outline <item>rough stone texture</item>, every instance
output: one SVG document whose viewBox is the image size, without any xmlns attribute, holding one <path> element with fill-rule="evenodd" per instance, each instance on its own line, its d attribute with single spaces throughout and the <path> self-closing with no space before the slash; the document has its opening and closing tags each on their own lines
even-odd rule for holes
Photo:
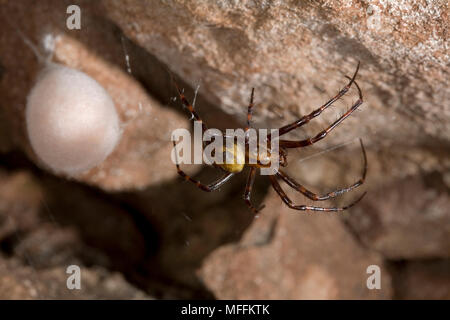
<svg viewBox="0 0 450 320">
<path fill-rule="evenodd" d="M 81 1 L 77 2 L 83 9 L 83 27 L 81 31 L 67 31 L 64 25 L 66 3 L 48 0 L 30 8 L 19 2 L 2 4 L 2 10 L 12 24 L 27 20 L 27 24 L 20 24 L 22 33 L 40 46 L 46 35 L 62 35 L 62 43 L 56 46 L 55 59 L 90 73 L 114 94 L 124 122 L 134 117 L 140 101 L 151 106 L 159 118 L 140 116 L 127 127 L 121 147 L 103 166 L 86 175 L 82 180 L 109 189 L 139 188 L 172 177 L 173 173 L 161 159 L 167 157 L 167 132 L 184 122 L 149 98 L 127 74 L 120 30 L 104 18 L 106 14 L 125 34 L 148 51 L 147 56 L 128 41 L 130 52 L 135 54 L 130 60 L 134 76 L 151 85 L 150 91 L 167 103 L 171 95 L 161 95 L 171 86 L 165 67 L 181 76 L 192 88 L 200 84 L 200 98 L 210 104 L 197 104 L 206 118 L 216 115 L 215 106 L 234 116 L 243 116 L 251 87 L 256 87 L 257 106 L 254 119 L 262 126 L 274 126 L 291 121 L 319 106 L 346 83 L 343 75 L 352 73 L 359 59 L 362 63 L 359 81 L 367 101 L 362 109 L 319 145 L 330 146 L 361 136 L 376 155 L 371 161 L 373 173 L 384 172 L 370 179 L 375 183 L 415 174 L 421 170 L 445 172 L 450 165 L 447 149 L 449 133 L 449 97 L 446 47 L 448 43 L 444 21 L 448 18 L 448 6 L 445 1 L 421 2 L 336 1 L 332 2 L 239 2 L 221 1 L 212 3 L 192 0 L 184 1 L 150 2 L 132 0 L 95 2 Z M 26 148 L 21 111 L 36 74 L 42 67 L 11 26 L 6 23 L 1 45 L 1 77 L 2 110 L 0 117 L 5 124 L 2 128 L 1 148 L 7 150 L 19 145 Z M 355 94 L 297 132 L 297 136 L 306 136 L 317 132 L 347 108 Z M 148 157 L 156 159 L 148 166 Z"/>
<path fill-rule="evenodd" d="M 396 291 L 395 294 L 397 299 L 431 299 L 450 300 L 450 264 L 449 260 L 425 260 L 423 261 L 404 262 L 395 267 L 396 271 L 392 274 L 395 280 Z"/>
<path fill-rule="evenodd" d="M 21 299 L 141 299 L 150 299 L 150 297 L 143 292 L 133 287 L 118 273 L 112 273 L 100 268 L 93 268 L 81 267 L 81 290 L 69 290 L 66 283 L 68 275 L 65 268 L 61 267 L 51 268 L 37 271 L 30 267 L 21 265 L 19 261 L 9 259 L 5 260 L 0 257 L 0 299 L 6 299 L 10 300 Z"/>
<path fill-rule="evenodd" d="M 146 256 L 147 242 L 145 232 L 150 231 L 145 223 L 138 224 L 133 215 L 132 209 L 124 206 L 119 202 L 109 199 L 107 195 L 83 188 L 76 184 L 70 184 L 50 178 L 44 181 L 47 207 L 41 208 L 45 210 L 42 214 L 44 221 L 54 220 L 63 226 L 74 226 L 85 243 L 89 246 L 98 249 L 95 253 L 84 252 L 88 261 L 93 259 L 96 264 L 127 270 L 140 262 Z M 98 254 L 98 250 L 108 257 L 103 263 L 104 257 Z"/>
<path fill-rule="evenodd" d="M 313 189 L 331 190 L 356 181 L 361 159 L 354 137 L 362 137 L 368 150 L 369 173 L 365 188 L 370 191 L 366 200 L 351 222 L 364 243 L 371 248 L 380 250 L 390 258 L 435 256 L 448 257 L 448 193 L 431 196 L 420 187 L 409 191 L 415 202 L 396 202 L 406 192 L 397 181 L 422 174 L 448 174 L 450 167 L 449 140 L 450 92 L 448 88 L 448 37 L 444 22 L 448 17 L 448 4 L 444 1 L 383 2 L 379 1 L 260 2 L 246 1 L 238 2 L 168 1 L 157 5 L 142 1 L 104 1 L 104 9 L 129 37 L 151 52 L 193 87 L 201 83 L 200 94 L 212 104 L 237 117 L 243 118 L 251 86 L 256 88 L 256 105 L 254 118 L 260 127 L 275 126 L 287 123 L 311 111 L 336 93 L 346 83 L 343 75 L 352 73 L 357 60 L 362 61 L 358 81 L 364 93 L 365 103 L 357 113 L 311 150 L 290 151 L 289 173 Z M 349 97 L 291 136 L 308 137 L 322 129 L 346 109 L 356 97 L 352 91 Z M 306 161 L 308 157 L 331 146 L 349 142 L 344 149 Z M 372 217 L 383 224 L 359 225 Z M 428 214 L 423 215 L 421 208 L 434 199 Z M 203 114 L 208 114 L 211 107 L 198 105 Z M 376 208 L 379 201 L 383 209 Z M 390 195 L 385 196 L 386 187 Z"/>
<path fill-rule="evenodd" d="M 43 191 L 29 173 L 25 172 L 18 172 L 14 174 L 10 174 L 0 169 L 0 242 L 10 237 L 17 231 L 24 232 L 32 230 L 39 222 L 39 207 L 43 197 Z"/>
<path fill-rule="evenodd" d="M 97 185 L 108 190 L 120 190 L 134 188 L 143 188 L 148 185 L 157 183 L 174 177 L 176 173 L 172 162 L 168 160 L 172 146 L 170 142 L 170 134 L 175 128 L 188 128 L 188 118 L 178 114 L 171 110 L 162 108 L 160 104 L 146 94 L 144 90 L 138 83 L 116 67 L 107 64 L 94 56 L 79 43 L 69 38 L 61 36 L 56 40 L 54 55 L 55 61 L 61 61 L 67 66 L 81 70 L 91 75 L 102 84 L 112 97 L 119 113 L 123 118 L 123 133 L 119 145 L 109 157 L 98 167 L 81 176 L 80 180 L 88 183 Z"/>
<path fill-rule="evenodd" d="M 375 192 L 358 206 L 353 211 L 348 220 L 350 225 L 366 246 L 383 253 L 384 256 L 390 259 L 412 259 L 446 257 L 450 257 L 450 199 L 448 195 L 448 189 L 441 180 L 441 185 L 436 185 L 440 176 L 433 175 L 426 178 L 409 178 Z M 426 182 L 434 182 L 434 187 L 426 184 Z"/>
<path fill-rule="evenodd" d="M 363 249 L 347 231 L 337 216 L 329 214 L 316 214 L 315 219 L 309 214 L 297 214 L 280 205 L 281 199 L 272 191 L 266 199 L 267 208 L 245 233 L 243 239 L 237 244 L 222 247 L 207 258 L 201 270 L 201 277 L 219 299 L 371 299 L 390 298 L 392 293 L 390 277 L 384 266 L 380 255 Z M 369 290 L 366 286 L 367 275 L 366 270 L 369 265 L 379 265 L 382 271 L 381 290 Z"/>
<path fill-rule="evenodd" d="M 217 192 L 208 197 L 201 191 L 177 180 L 143 192 L 112 195 L 72 182 L 61 180 L 37 170 L 33 173 L 24 170 L 12 171 L 8 174 L 2 171 L 0 177 L 0 206 L 0 253 L 17 259 L 37 272 L 37 282 L 41 281 L 42 271 L 57 268 L 65 268 L 71 264 L 102 267 L 121 272 L 136 286 L 162 298 L 172 298 L 212 297 L 197 279 L 195 273 L 203 258 L 218 246 L 238 239 L 252 219 L 241 198 L 235 195 L 238 188 L 241 193 L 243 182 L 239 177 Z M 21 161 L 0 159 L 0 163 L 7 167 Z M 202 173 L 202 178 L 212 179 L 217 173 Z M 15 224 L 8 222 L 10 215 Z"/>
<path fill-rule="evenodd" d="M 448 151 L 444 162 L 439 148 L 449 145 L 450 120 L 448 77 L 448 41 L 445 22 L 448 18 L 448 1 L 423 2 L 343 1 L 273 1 L 269 2 L 245 1 L 218 1 L 176 0 L 156 3 L 149 1 L 129 0 L 124 1 L 104 1 L 104 9 L 129 37 L 154 54 L 193 87 L 200 83 L 202 95 L 226 112 L 242 117 L 252 86 L 256 88 L 256 106 L 254 117 L 260 124 L 273 126 L 292 121 L 319 106 L 336 93 L 345 83 L 344 75 L 353 73 L 358 59 L 362 63 L 358 82 L 362 87 L 366 101 L 361 110 L 320 144 L 324 146 L 331 146 L 359 136 L 378 154 L 371 161 L 378 169 L 383 168 L 385 172 L 371 179 L 380 181 L 415 173 L 433 163 L 433 169 L 441 171 L 449 166 Z M 320 130 L 333 120 L 349 106 L 352 97 L 296 133 L 310 135 Z M 414 156 L 423 158 L 417 163 Z"/>
<path fill-rule="evenodd" d="M 24 129 L 23 114 L 27 95 L 37 76 L 38 72 L 46 66 L 42 63 L 38 64 L 31 49 L 25 45 L 18 32 L 22 33 L 35 44 L 41 55 L 47 54 L 54 61 L 85 72 L 100 83 L 112 97 L 122 122 L 123 133 L 119 144 L 111 155 L 99 166 L 75 178 L 80 181 L 99 186 L 106 190 L 141 189 L 149 185 L 172 178 L 176 175 L 173 165 L 168 159 L 172 145 L 170 141 L 170 134 L 175 128 L 188 128 L 188 118 L 162 106 L 147 94 L 141 85 L 123 70 L 126 64 L 121 38 L 114 26 L 99 18 L 90 20 L 87 14 L 83 22 L 87 24 L 92 20 L 92 25 L 87 28 L 88 44 L 81 42 L 86 40 L 86 34 L 81 35 L 74 32 L 64 33 L 64 25 L 60 24 L 60 19 L 64 19 L 65 9 L 63 2 L 53 6 L 53 1 L 45 1 L 39 6 L 30 8 L 24 3 L 8 4 L 1 7 L 3 14 L 8 14 L 8 22 L 6 26 L 8 37 L 2 38 L 0 58 L 5 71 L 0 84 L 0 93 L 4 98 L 2 111 L 9 121 L 10 131 L 8 132 L 10 148 L 21 146 L 38 163 L 30 148 Z M 16 32 L 17 21 L 22 21 L 24 13 L 28 13 L 27 18 L 30 24 L 45 25 L 45 28 L 35 29 L 23 28 Z M 95 43 L 102 48 L 92 49 L 91 43 Z M 107 56 L 100 56 L 98 51 L 107 52 Z M 22 8 L 24 12 L 14 12 Z"/>
<path fill-rule="evenodd" d="M 60 289 L 66 264 L 73 263 L 89 266 L 87 274 L 98 287 L 116 271 L 153 296 L 165 298 L 232 298 L 369 298 L 447 297 L 445 273 L 416 258 L 433 257 L 442 271 L 448 258 L 448 189 L 450 185 L 448 57 L 448 4 L 444 1 L 202 1 L 198 0 L 146 1 L 77 1 L 43 0 L 33 7 L 25 1 L 0 1 L 0 17 L 4 23 L 0 32 L 0 243 L 1 265 L 15 268 L 36 285 L 20 282 L 20 275 L 0 273 L 0 293 L 8 282 L 18 290 L 17 297 L 48 297 L 70 297 Z M 366 101 L 358 111 L 317 145 L 300 150 L 290 150 L 288 172 L 311 190 L 330 191 L 358 180 L 361 168 L 361 155 L 356 138 L 362 137 L 368 151 L 369 171 L 364 189 L 370 192 L 358 206 L 338 217 L 322 214 L 293 214 L 273 193 L 265 200 L 269 205 L 255 221 L 241 199 L 245 181 L 243 174 L 216 192 L 207 195 L 189 183 L 181 184 L 169 159 L 171 129 L 187 126 L 187 119 L 176 96 L 169 70 L 191 100 L 199 84 L 196 108 L 209 127 L 221 129 L 243 127 L 251 86 L 256 88 L 255 124 L 259 127 L 277 127 L 310 112 L 334 95 L 354 70 L 357 60 L 362 61 L 358 80 Z M 82 70 L 100 82 L 113 97 L 125 127 L 120 145 L 102 165 L 72 181 L 53 176 L 24 159 L 24 154 L 37 165 L 27 140 L 22 117 L 26 98 L 40 70 L 44 67 L 16 31 L 17 26 L 45 58 Z M 354 88 L 346 98 L 306 125 L 289 136 L 306 138 L 319 131 L 345 111 L 357 97 Z M 382 291 L 369 291 L 365 286 L 367 265 L 378 264 L 382 269 Z M 66 30 L 66 6 L 76 3 L 82 8 L 82 30 Z M 269 187 L 266 179 L 258 178 L 259 187 L 254 190 L 255 203 L 261 202 Z M 387 269 L 385 259 L 407 259 L 404 268 Z M 323 205 L 343 205 L 353 199 L 360 190 Z M 107 289 L 83 294 L 83 297 L 112 297 Z M 201 181 L 212 181 L 218 174 L 201 171 Z M 118 297 L 136 297 L 135 291 L 126 291 Z M 204 286 L 194 272 L 203 264 L 200 274 Z M 127 73 L 126 54 L 130 61 L 131 75 Z M 343 148 L 327 152 L 330 147 L 343 144 Z M 439 189 L 428 182 L 438 181 Z M 15 153 L 23 160 L 15 163 Z M 47 281 L 56 285 L 45 289 Z M 422 285 L 426 290 L 416 293 Z"/>
<path fill-rule="evenodd" d="M 166 183 L 160 186 L 149 188 L 144 192 L 120 195 L 121 200 L 131 205 L 151 222 L 158 234 L 153 243 L 157 245 L 153 254 L 147 262 L 147 267 L 152 275 L 151 284 L 153 288 L 157 288 L 163 298 L 190 298 L 188 288 L 194 290 L 196 298 L 209 298 L 213 297 L 199 280 L 196 273 L 204 258 L 221 245 L 237 241 L 253 219 L 252 213 L 248 211 L 241 196 L 245 185 L 245 180 L 237 176 L 217 191 L 212 193 L 206 193 L 196 188 L 192 188 L 191 184 L 177 179 L 170 183 Z M 206 170 L 199 173 L 199 178 L 204 181 L 212 181 L 220 174 L 212 170 Z M 259 191 L 267 187 L 258 183 L 254 187 Z M 262 196 L 257 195 L 256 199 L 260 201 Z"/>
<path fill-rule="evenodd" d="M 100 199 L 87 196 L 77 187 L 67 183 L 60 184 L 50 177 L 38 179 L 31 173 L 26 171 L 15 171 L 9 174 L 1 170 L 0 175 L 0 299 L 149 299 L 147 295 L 124 280 L 123 275 L 109 271 L 104 267 L 125 270 L 142 259 L 143 241 L 129 217 L 115 207 L 109 206 Z M 81 267 L 81 290 L 68 290 L 66 284 L 67 279 L 66 268 L 70 265 L 76 265 Z M 64 192 L 74 198 L 69 200 L 63 196 Z M 59 210 L 62 202 L 69 206 Z M 70 200 L 75 202 L 70 206 Z M 123 261 L 125 254 L 127 259 Z"/>
</svg>

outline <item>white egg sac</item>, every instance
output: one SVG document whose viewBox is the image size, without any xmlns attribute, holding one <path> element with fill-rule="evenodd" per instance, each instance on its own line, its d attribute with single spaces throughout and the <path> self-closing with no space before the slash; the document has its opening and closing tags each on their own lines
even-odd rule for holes
<svg viewBox="0 0 450 320">
<path fill-rule="evenodd" d="M 43 71 L 28 97 L 26 112 L 26 122 L 28 134 L 33 150 L 43 163 L 56 172 L 74 175 L 90 169 L 100 164 L 112 151 L 120 139 L 120 128 L 119 119 L 112 99 L 99 83 L 84 73 L 77 70 L 58 65 L 50 65 Z"/>
</svg>

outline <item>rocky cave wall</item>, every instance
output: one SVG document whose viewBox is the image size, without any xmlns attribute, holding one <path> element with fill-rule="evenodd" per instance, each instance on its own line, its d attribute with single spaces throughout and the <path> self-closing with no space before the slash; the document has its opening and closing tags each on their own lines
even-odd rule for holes
<svg viewBox="0 0 450 320">
<path fill-rule="evenodd" d="M 0 298 L 229 298 L 303 299 L 450 298 L 450 118 L 448 1 L 211 1 L 189 0 L 151 1 L 67 1 L 43 0 L 31 6 L 27 1 L 0 0 L 0 186 Z M 358 137 L 365 141 L 370 169 L 363 189 L 369 192 L 362 202 L 344 214 L 297 213 L 284 206 L 264 177 L 258 178 L 254 200 L 268 205 L 255 219 L 241 200 L 246 177 L 238 177 L 217 192 L 207 194 L 186 183 L 181 183 L 169 158 L 171 130 L 190 127 L 188 115 L 182 110 L 169 74 L 173 75 L 191 100 L 198 86 L 197 109 L 209 126 L 222 129 L 243 127 L 251 88 L 255 88 L 254 122 L 257 128 L 276 128 L 311 112 L 337 93 L 349 81 L 344 77 L 353 73 L 359 60 L 361 65 L 357 80 L 364 94 L 364 105 L 316 145 L 300 150 L 290 150 L 288 172 L 301 183 L 315 191 L 327 191 L 356 182 L 363 167 Z M 41 165 L 29 146 L 24 124 L 24 112 L 27 96 L 43 66 L 23 39 L 27 38 L 50 60 L 84 71 L 98 81 L 112 97 L 125 128 L 119 146 L 101 165 L 74 178 L 56 176 Z M 358 97 L 352 89 L 348 95 L 310 123 L 288 135 L 292 138 L 305 138 L 314 135 L 340 116 Z M 87 289 L 77 295 L 65 289 L 65 267 L 70 264 L 84 265 Z M 71 4 L 79 4 L 82 14 L 82 30 L 66 29 L 66 7 Z M 382 290 L 366 289 L 367 267 L 375 264 L 382 268 Z M 215 171 L 196 167 L 186 169 L 206 180 L 215 178 Z M 326 202 L 326 206 L 342 205 L 354 199 L 356 191 L 336 201 Z M 290 192 L 296 203 L 313 204 L 310 200 Z M 127 72 L 126 55 L 129 59 L 131 72 Z"/>
</svg>

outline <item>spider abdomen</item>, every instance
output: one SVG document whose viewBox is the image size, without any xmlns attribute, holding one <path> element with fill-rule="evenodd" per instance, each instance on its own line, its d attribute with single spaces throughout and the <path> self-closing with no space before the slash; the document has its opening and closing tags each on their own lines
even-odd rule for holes
<svg viewBox="0 0 450 320">
<path fill-rule="evenodd" d="M 245 163 L 245 150 L 236 143 L 231 148 L 223 147 L 223 164 L 218 164 L 221 168 L 228 172 L 235 173 L 239 173 L 244 169 Z"/>
</svg>

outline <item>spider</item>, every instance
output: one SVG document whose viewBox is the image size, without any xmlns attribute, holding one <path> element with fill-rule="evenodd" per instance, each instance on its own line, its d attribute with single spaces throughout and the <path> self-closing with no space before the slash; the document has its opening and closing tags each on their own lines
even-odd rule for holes
<svg viewBox="0 0 450 320">
<path fill-rule="evenodd" d="M 358 73 L 360 63 L 358 62 L 356 69 L 352 77 L 345 76 L 350 80 L 346 86 L 338 92 L 338 94 L 332 98 L 319 108 L 291 123 L 279 128 L 279 137 L 297 128 L 306 124 L 311 120 L 319 115 L 348 92 L 353 83 L 358 91 L 359 98 L 347 111 L 328 127 L 311 138 L 300 140 L 279 140 L 279 165 L 283 167 L 287 167 L 287 149 L 292 148 L 302 148 L 313 144 L 326 137 L 328 133 L 336 127 L 354 112 L 363 102 L 362 92 L 355 80 Z M 348 205 L 341 207 L 334 207 L 326 208 L 317 206 L 299 205 L 295 205 L 280 186 L 279 179 L 283 181 L 289 186 L 313 201 L 321 201 L 329 199 L 350 191 L 358 187 L 364 183 L 366 177 L 367 167 L 367 158 L 365 149 L 361 139 L 359 139 L 363 156 L 364 166 L 361 178 L 350 186 L 321 195 L 311 192 L 281 170 L 279 170 L 273 175 L 268 176 L 273 187 L 284 203 L 291 209 L 303 211 L 343 211 L 353 206 L 361 200 L 366 193 L 365 192 L 356 200 Z M 186 180 L 192 182 L 203 191 L 210 192 L 218 189 L 236 174 L 242 172 L 245 166 L 250 167 L 244 194 L 243 198 L 247 205 L 253 213 L 257 213 L 264 208 L 264 204 L 257 208 L 251 203 L 251 195 L 252 187 L 256 178 L 257 170 L 265 166 L 258 161 L 255 165 L 249 162 L 248 142 L 246 139 L 245 158 L 245 164 L 239 164 L 221 164 L 213 163 L 212 165 L 220 169 L 224 172 L 223 176 L 213 183 L 206 185 L 192 178 L 180 169 L 179 161 L 175 161 L 178 174 Z M 203 133 L 207 130 L 206 126 L 178 86 L 174 80 L 182 105 L 190 112 L 192 119 L 201 122 Z M 245 132 L 252 128 L 251 124 L 254 94 L 254 88 L 252 88 L 249 102 L 247 110 L 247 123 L 245 128 Z M 233 153 L 234 160 L 242 156 L 236 147 L 234 151 L 224 150 L 224 152 L 229 152 Z M 175 140 L 173 141 L 174 149 L 176 148 Z M 268 138 L 269 143 L 271 138 L 269 133 Z"/>
</svg>

